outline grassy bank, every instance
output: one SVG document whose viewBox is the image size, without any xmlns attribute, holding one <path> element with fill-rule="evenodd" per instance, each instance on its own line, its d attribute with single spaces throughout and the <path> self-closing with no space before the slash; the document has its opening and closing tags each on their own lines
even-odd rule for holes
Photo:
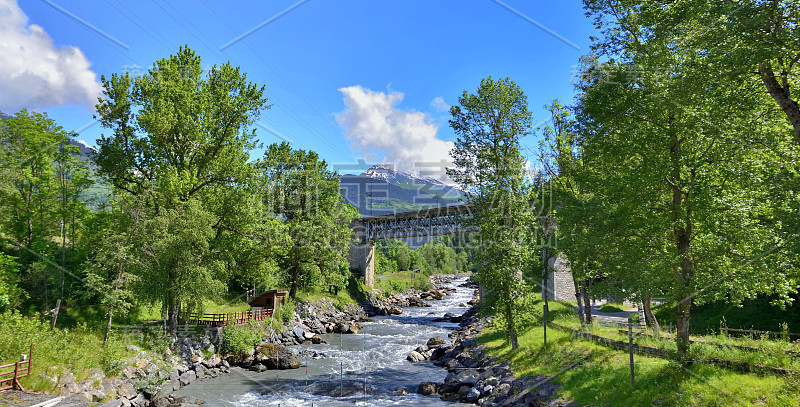
<svg viewBox="0 0 800 407">
<path fill-rule="evenodd" d="M 412 271 L 398 271 L 388 273 L 376 274 L 375 279 L 375 287 L 387 295 L 395 293 L 399 293 L 411 288 L 425 291 L 434 288 L 429 282 L 429 276 L 423 273 L 416 273 Z"/>
<path fill-rule="evenodd" d="M 28 354 L 30 343 L 34 344 L 32 363 L 32 375 L 21 380 L 21 384 L 28 390 L 47 392 L 57 391 L 57 380 L 63 373 L 72 372 L 78 380 L 89 378 L 89 369 L 98 368 L 109 376 L 117 374 L 121 366 L 119 359 L 135 356 L 136 352 L 126 351 L 126 345 L 136 345 L 142 349 L 160 353 L 166 348 L 167 343 L 159 339 L 157 335 L 132 335 L 112 334 L 107 345 L 103 349 L 103 331 L 80 326 L 70 329 L 55 328 L 51 330 L 48 323 L 33 317 L 24 317 L 17 313 L 0 313 L 0 335 L 2 339 L 0 347 L 0 364 L 7 364 L 17 362 L 22 354 Z"/>
<path fill-rule="evenodd" d="M 800 405 L 800 378 L 791 376 L 758 375 L 736 372 L 698 362 L 687 368 L 667 360 L 635 355 L 635 385 L 630 384 L 629 357 L 627 352 L 611 349 L 580 338 L 567 331 L 551 328 L 547 329 L 548 345 L 543 344 L 544 328 L 538 320 L 531 318 L 525 322 L 520 330 L 520 348 L 513 352 L 506 343 L 502 334 L 492 324 L 483 333 L 479 340 L 487 345 L 491 353 L 509 360 L 517 375 L 541 374 L 551 376 L 553 381 L 563 386 L 560 395 L 581 405 L 608 406 L 747 406 L 751 405 L 788 406 Z M 578 318 L 569 304 L 551 302 L 551 317 L 563 323 L 578 322 Z M 531 304 L 536 309 L 541 309 L 541 301 Z"/>
<path fill-rule="evenodd" d="M 723 324 L 730 328 L 749 329 L 780 332 L 785 324 L 789 332 L 800 333 L 800 305 L 796 300 L 794 305 L 783 308 L 770 304 L 770 298 L 764 297 L 744 301 L 742 306 L 724 303 L 711 303 L 693 307 L 690 328 L 691 333 L 704 335 L 718 333 L 720 328 Z M 676 322 L 676 314 L 674 304 L 667 303 L 654 308 L 654 312 L 659 322 L 664 326 L 674 326 Z"/>
</svg>

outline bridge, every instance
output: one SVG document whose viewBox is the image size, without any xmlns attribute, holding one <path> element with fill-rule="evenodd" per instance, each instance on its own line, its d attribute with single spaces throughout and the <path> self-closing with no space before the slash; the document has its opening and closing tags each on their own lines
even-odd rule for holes
<svg viewBox="0 0 800 407">
<path fill-rule="evenodd" d="M 371 288 L 374 286 L 374 269 L 375 241 L 385 239 L 396 239 L 448 235 L 475 232 L 476 228 L 465 225 L 465 221 L 472 217 L 472 207 L 465 204 L 432 208 L 371 217 L 365 217 L 354 220 L 351 226 L 355 234 L 356 242 L 350 247 L 349 260 L 351 269 L 357 269 L 365 279 L 366 285 Z"/>
</svg>

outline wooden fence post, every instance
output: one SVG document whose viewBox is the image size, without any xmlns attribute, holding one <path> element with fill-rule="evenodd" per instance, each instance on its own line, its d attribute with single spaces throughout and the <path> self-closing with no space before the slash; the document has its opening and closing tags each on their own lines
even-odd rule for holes
<svg viewBox="0 0 800 407">
<path fill-rule="evenodd" d="M 56 306 L 53 312 L 51 327 L 51 330 L 54 329 L 57 319 L 60 310 L 61 300 L 62 299 L 58 299 L 56 305 Z"/>
<path fill-rule="evenodd" d="M 548 309 L 547 304 L 543 304 L 543 319 L 544 339 L 544 345 L 546 348 L 547 344 L 547 329 L 548 313 Z"/>
<path fill-rule="evenodd" d="M 632 324 L 629 318 L 628 329 L 629 349 L 630 365 L 630 369 L 631 385 L 635 384 L 634 383 L 634 364 L 633 347 Z"/>
</svg>

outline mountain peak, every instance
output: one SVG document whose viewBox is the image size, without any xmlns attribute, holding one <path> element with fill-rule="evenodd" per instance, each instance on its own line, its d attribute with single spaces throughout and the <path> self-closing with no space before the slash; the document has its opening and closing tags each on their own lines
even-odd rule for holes
<svg viewBox="0 0 800 407">
<path fill-rule="evenodd" d="M 359 175 L 362 177 L 367 177 L 375 179 L 381 179 L 393 184 L 410 184 L 429 185 L 445 187 L 451 187 L 440 180 L 429 176 L 422 176 L 414 172 L 400 171 L 396 170 L 393 165 L 385 164 L 376 164 Z"/>
</svg>

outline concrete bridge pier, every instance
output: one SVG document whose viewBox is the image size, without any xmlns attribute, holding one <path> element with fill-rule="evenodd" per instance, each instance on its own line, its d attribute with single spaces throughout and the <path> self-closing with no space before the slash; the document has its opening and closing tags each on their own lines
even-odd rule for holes
<svg viewBox="0 0 800 407">
<path fill-rule="evenodd" d="M 358 243 L 351 246 L 349 251 L 348 258 L 351 270 L 358 270 L 360 274 L 364 279 L 366 286 L 374 289 L 375 250 L 375 240 L 366 240 L 366 226 L 363 222 L 355 221 L 353 227 L 355 238 Z"/>
</svg>

